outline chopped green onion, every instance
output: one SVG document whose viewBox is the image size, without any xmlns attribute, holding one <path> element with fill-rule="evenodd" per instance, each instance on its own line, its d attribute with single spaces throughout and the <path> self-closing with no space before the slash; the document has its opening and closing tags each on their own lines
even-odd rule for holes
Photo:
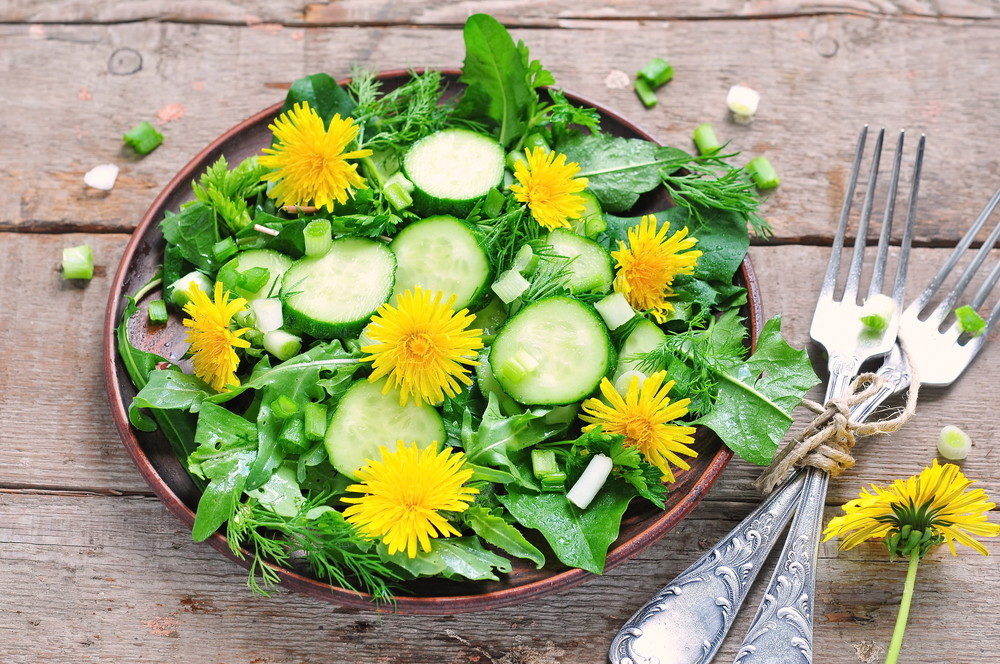
<svg viewBox="0 0 1000 664">
<path fill-rule="evenodd" d="M 520 163 L 527 163 L 527 158 L 522 150 L 512 150 L 507 153 L 505 162 L 507 167 L 511 172 L 516 171 L 516 166 Z"/>
<path fill-rule="evenodd" d="M 236 241 L 233 237 L 226 237 L 213 245 L 212 252 L 213 258 L 220 263 L 226 261 L 237 253 L 238 249 Z"/>
<path fill-rule="evenodd" d="M 885 316 L 878 314 L 870 314 L 861 317 L 860 319 L 867 331 L 870 331 L 874 333 L 881 333 L 888 327 L 888 320 Z"/>
<path fill-rule="evenodd" d="M 150 322 L 154 324 L 165 324 L 168 320 L 168 314 L 165 302 L 161 299 L 150 301 L 147 307 L 147 314 Z"/>
<path fill-rule="evenodd" d="M 658 88 L 671 80 L 674 75 L 674 68 L 662 58 L 653 58 L 638 72 L 637 77 L 653 88 Z"/>
<path fill-rule="evenodd" d="M 118 166 L 114 164 L 101 164 L 90 169 L 84 176 L 84 183 L 88 186 L 103 191 L 110 191 L 114 186 L 120 170 Z"/>
<path fill-rule="evenodd" d="M 753 181 L 757 188 L 763 190 L 773 189 L 777 187 L 781 181 L 772 165 L 766 157 L 760 156 L 753 159 L 746 165 L 745 170 L 750 174 Z"/>
<path fill-rule="evenodd" d="M 987 322 L 974 308 L 968 305 L 957 308 L 954 312 L 960 329 L 963 333 L 975 336 L 981 335 L 987 327 Z"/>
<path fill-rule="evenodd" d="M 636 313 L 622 294 L 618 292 L 614 292 L 594 304 L 595 308 L 602 317 L 610 330 L 614 330 L 632 319 Z"/>
<path fill-rule="evenodd" d="M 324 255 L 328 252 L 332 245 L 332 230 L 330 221 L 325 219 L 316 219 L 308 223 L 303 229 L 304 250 L 306 256 L 312 257 L 316 257 Z"/>
<path fill-rule="evenodd" d="M 388 184 L 382 189 L 385 197 L 393 208 L 397 210 L 404 209 L 412 205 L 413 200 L 409 193 L 397 182 Z"/>
<path fill-rule="evenodd" d="M 641 78 L 637 78 L 634 84 L 634 89 L 641 102 L 647 109 L 655 107 L 658 102 L 658 98 L 648 82 Z"/>
<path fill-rule="evenodd" d="M 760 94 L 756 91 L 748 87 L 739 85 L 735 85 L 730 88 L 726 98 L 727 105 L 734 115 L 734 120 L 739 123 L 744 124 L 751 121 L 757 110 L 760 99 Z"/>
<path fill-rule="evenodd" d="M 259 266 L 242 271 L 238 275 L 235 288 L 251 293 L 255 293 L 263 289 L 270 279 L 270 269 Z"/>
<path fill-rule="evenodd" d="M 539 260 L 538 256 L 534 253 L 533 249 L 529 244 L 525 244 L 515 255 L 511 269 L 523 274 L 532 274 L 537 267 Z"/>
<path fill-rule="evenodd" d="M 523 145 L 524 148 L 532 148 L 539 147 L 545 149 L 546 151 L 550 150 L 550 147 L 544 136 L 537 132 L 531 134 L 525 138 Z"/>
<path fill-rule="evenodd" d="M 252 328 L 256 326 L 256 317 L 250 307 L 248 307 L 236 312 L 233 317 L 234 322 L 240 327 L 248 328 Z"/>
<path fill-rule="evenodd" d="M 558 472 L 549 474 L 541 478 L 540 481 L 541 488 L 543 492 L 560 492 L 565 490 L 566 473 L 562 472 Z"/>
<path fill-rule="evenodd" d="M 717 152 L 721 147 L 713 128 L 710 123 L 704 123 L 695 128 L 692 134 L 693 140 L 698 151 L 699 155 L 708 155 Z"/>
<path fill-rule="evenodd" d="M 968 456 L 972 445 L 970 437 L 962 430 L 956 426 L 952 425 L 947 425 L 941 429 L 937 446 L 938 453 L 945 459 L 958 461 L 963 460 Z"/>
<path fill-rule="evenodd" d="M 270 403 L 270 408 L 274 415 L 280 419 L 286 419 L 298 413 L 299 409 L 298 405 L 291 398 L 286 395 L 279 395 Z"/>
<path fill-rule="evenodd" d="M 255 326 L 261 333 L 267 333 L 280 328 L 283 326 L 283 317 L 282 304 L 280 300 L 276 298 L 262 298 L 254 300 L 250 303 L 250 307 L 254 314 Z"/>
<path fill-rule="evenodd" d="M 890 297 L 883 294 L 875 294 L 865 300 L 862 310 L 863 314 L 860 319 L 865 328 L 865 332 L 876 334 L 882 334 L 887 328 L 896 310 L 896 302 Z"/>
<path fill-rule="evenodd" d="M 520 383 L 527 376 L 538 367 L 539 362 L 536 358 L 526 351 L 522 349 L 516 352 L 512 357 L 503 362 L 497 369 L 497 374 L 509 383 L 514 384 Z"/>
<path fill-rule="evenodd" d="M 603 486 L 611 472 L 613 464 L 610 458 L 602 454 L 597 454 L 592 457 L 585 470 L 567 494 L 567 499 L 581 509 L 586 509 Z"/>
<path fill-rule="evenodd" d="M 500 274 L 491 287 L 496 294 L 505 304 L 509 304 L 522 294 L 530 287 L 530 284 L 517 270 L 509 269 Z"/>
<path fill-rule="evenodd" d="M 62 271 L 64 279 L 84 279 L 88 280 L 93 277 L 94 267 L 92 248 L 88 245 L 81 245 L 76 247 L 64 248 L 62 254 Z"/>
<path fill-rule="evenodd" d="M 412 181 L 405 177 L 401 171 L 398 171 L 386 180 L 386 186 L 393 184 L 399 184 L 402 188 L 402 189 L 408 193 L 414 192 L 415 186 Z"/>
<path fill-rule="evenodd" d="M 249 328 L 243 338 L 250 342 L 252 346 L 259 348 L 263 346 L 264 334 L 253 328 Z"/>
<path fill-rule="evenodd" d="M 302 345 L 300 337 L 283 330 L 273 330 L 264 334 L 263 345 L 266 350 L 280 360 L 284 361 L 298 354 Z"/>
<path fill-rule="evenodd" d="M 134 127 L 123 135 L 123 141 L 133 149 L 137 153 L 141 155 L 146 155 L 153 151 L 163 142 L 163 135 L 148 122 L 144 121 Z"/>
<path fill-rule="evenodd" d="M 483 202 L 482 211 L 483 215 L 487 218 L 492 218 L 500 215 L 505 198 L 503 194 L 497 189 L 490 189 L 487 193 Z"/>
<path fill-rule="evenodd" d="M 647 376 L 645 373 L 637 370 L 629 370 L 622 373 L 615 381 L 614 385 L 617 391 L 621 394 L 626 394 L 633 379 L 638 379 L 640 386 L 646 380 Z"/>
<path fill-rule="evenodd" d="M 305 436 L 303 419 L 300 417 L 295 417 L 287 420 L 281 429 L 278 438 L 279 445 L 286 453 L 293 454 L 305 452 L 309 446 Z"/>
<path fill-rule="evenodd" d="M 202 292 L 206 294 L 211 294 L 213 290 L 213 285 L 207 276 L 198 271 L 194 271 L 173 282 L 168 289 L 170 294 L 170 301 L 175 305 L 182 308 L 189 300 L 188 290 L 194 285 L 197 285 Z"/>
<path fill-rule="evenodd" d="M 319 441 L 324 439 L 327 426 L 327 408 L 325 404 L 314 402 L 310 402 L 305 405 L 304 412 L 304 427 L 306 439 L 312 441 Z"/>
<path fill-rule="evenodd" d="M 531 456 L 532 471 L 535 478 L 540 479 L 544 476 L 556 472 L 560 472 L 556 459 L 554 450 L 548 449 L 532 449 Z"/>
<path fill-rule="evenodd" d="M 590 238 L 594 238 L 599 234 L 607 230 L 608 225 L 604 215 L 599 213 L 591 213 L 586 219 L 584 226 L 584 236 Z"/>
</svg>

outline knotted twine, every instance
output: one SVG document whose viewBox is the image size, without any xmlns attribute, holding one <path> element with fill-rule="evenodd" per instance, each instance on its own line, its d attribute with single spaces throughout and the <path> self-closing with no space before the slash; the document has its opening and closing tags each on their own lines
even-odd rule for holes
<svg viewBox="0 0 1000 664">
<path fill-rule="evenodd" d="M 779 452 L 769 467 L 753 484 L 764 493 L 768 494 L 789 475 L 795 466 L 808 466 L 821 469 L 835 477 L 856 464 L 851 451 L 859 437 L 891 433 L 902 427 L 914 414 L 920 384 L 918 377 L 911 371 L 911 382 L 908 389 L 905 407 L 890 417 L 868 422 L 858 422 L 850 420 L 850 412 L 853 407 L 864 402 L 889 383 L 886 379 L 875 373 L 859 374 L 852 383 L 848 394 L 831 400 L 825 405 L 803 398 L 803 404 L 817 415 L 811 423 Z"/>
</svg>

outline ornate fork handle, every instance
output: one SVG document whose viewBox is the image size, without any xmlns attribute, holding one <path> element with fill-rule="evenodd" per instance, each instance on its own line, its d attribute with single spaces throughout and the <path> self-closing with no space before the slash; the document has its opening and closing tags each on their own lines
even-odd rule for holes
<svg viewBox="0 0 1000 664">
<path fill-rule="evenodd" d="M 612 642 L 609 659 L 615 664 L 684 664 L 709 662 L 719 648 L 762 565 L 793 514 L 804 478 L 797 473 L 763 502 L 720 542 L 658 593 L 628 620 Z"/>
</svg>

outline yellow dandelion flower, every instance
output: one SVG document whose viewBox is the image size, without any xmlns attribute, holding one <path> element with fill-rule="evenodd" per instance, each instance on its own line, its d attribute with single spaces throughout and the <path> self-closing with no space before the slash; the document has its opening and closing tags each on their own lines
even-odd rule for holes
<svg viewBox="0 0 1000 664">
<path fill-rule="evenodd" d="M 870 490 L 862 488 L 858 498 L 843 505 L 844 514 L 833 518 L 824 530 L 825 540 L 841 537 L 841 548 L 850 549 L 867 540 L 884 539 L 888 544 L 895 543 L 895 536 L 908 526 L 908 532 L 932 532 L 930 544 L 946 542 L 955 555 L 955 541 L 988 556 L 988 550 L 972 536 L 994 537 L 1000 534 L 1000 525 L 988 522 L 987 513 L 995 507 L 982 489 L 967 490 L 974 482 L 966 478 L 955 464 L 939 465 L 936 458 L 930 467 L 925 468 L 921 473 L 903 480 L 897 480 L 885 488 L 872 484 Z"/>
<path fill-rule="evenodd" d="M 186 334 L 195 374 L 218 391 L 225 391 L 228 385 L 239 385 L 239 379 L 234 375 L 240 361 L 234 348 L 245 348 L 251 345 L 249 341 L 241 338 L 250 328 L 230 330 L 231 318 L 246 306 L 247 302 L 244 298 L 229 299 L 229 291 L 223 292 L 223 284 L 216 282 L 213 300 L 195 283 L 187 291 L 190 300 L 183 308 L 188 317 L 182 323 L 190 329 Z"/>
<path fill-rule="evenodd" d="M 526 161 L 520 161 L 515 165 L 514 174 L 519 183 L 509 186 L 518 201 L 526 203 L 534 219 L 542 226 L 549 230 L 571 226 L 568 220 L 577 218 L 584 212 L 584 198 L 578 195 L 587 185 L 587 178 L 574 178 L 581 168 L 574 162 L 566 163 L 566 155 L 548 151 L 540 146 L 525 150 Z"/>
<path fill-rule="evenodd" d="M 361 359 L 373 363 L 372 382 L 388 375 L 384 392 L 395 386 L 400 390 L 400 403 L 405 405 L 411 397 L 419 403 L 438 404 L 447 396 L 454 396 L 461 391 L 461 384 L 472 385 L 468 366 L 479 364 L 475 359 L 478 350 L 482 348 L 482 329 L 467 329 L 474 319 L 465 308 L 457 312 L 452 309 L 456 295 L 443 302 L 442 292 L 431 292 L 419 287 L 398 294 L 396 307 L 387 303 L 380 306 L 365 333 L 374 341 L 360 350 L 371 355 Z"/>
<path fill-rule="evenodd" d="M 479 489 L 464 485 L 473 476 L 473 470 L 465 465 L 465 454 L 449 447 L 439 450 L 436 442 L 420 450 L 416 443 L 406 444 L 399 440 L 395 449 L 380 448 L 380 461 L 369 460 L 359 472 L 361 483 L 348 486 L 347 491 L 364 495 L 342 499 L 351 505 L 344 510 L 344 516 L 363 536 L 381 539 L 387 546 L 389 555 L 402 551 L 412 558 L 417 555 L 418 544 L 424 552 L 430 551 L 430 539 L 461 534 L 440 512 L 463 512 Z"/>
<path fill-rule="evenodd" d="M 695 427 L 667 424 L 686 415 L 690 399 L 683 399 L 673 402 L 667 396 L 675 381 L 663 382 L 667 372 L 660 371 L 647 377 L 641 383 L 638 376 L 633 377 L 624 395 L 620 394 L 607 378 L 601 380 L 600 390 L 605 400 L 591 398 L 583 402 L 581 420 L 591 423 L 583 427 L 583 431 L 589 431 L 600 425 L 604 433 L 623 435 L 625 444 L 637 448 L 644 456 L 648 462 L 661 470 L 666 481 L 675 482 L 671 464 L 684 470 L 691 467 L 680 455 L 696 458 L 697 454 L 690 446 L 694 443 L 693 435 Z"/>
<path fill-rule="evenodd" d="M 687 237 L 687 228 L 679 230 L 668 238 L 669 223 L 664 223 L 658 230 L 655 215 L 645 215 L 638 225 L 629 228 L 627 236 L 628 242 L 619 242 L 619 249 L 610 253 L 617 263 L 617 273 L 614 284 L 616 290 L 624 295 L 632 307 L 638 310 L 650 312 L 659 323 L 665 322 L 674 306 L 667 299 L 673 292 L 671 286 L 676 275 L 691 275 L 702 252 L 690 249 L 697 243 L 697 239 Z"/>
<path fill-rule="evenodd" d="M 364 178 L 357 172 L 357 165 L 346 160 L 370 156 L 373 151 L 365 149 L 344 152 L 355 139 L 359 130 L 353 119 L 334 115 L 326 128 L 323 120 L 307 102 L 301 102 L 277 118 L 269 127 L 275 137 L 275 146 L 263 149 L 265 155 L 257 159 L 262 166 L 274 169 L 261 179 L 275 182 L 268 195 L 277 200 L 279 206 L 290 205 L 312 205 L 332 211 L 334 202 L 345 203 L 354 190 L 367 188 Z"/>
</svg>

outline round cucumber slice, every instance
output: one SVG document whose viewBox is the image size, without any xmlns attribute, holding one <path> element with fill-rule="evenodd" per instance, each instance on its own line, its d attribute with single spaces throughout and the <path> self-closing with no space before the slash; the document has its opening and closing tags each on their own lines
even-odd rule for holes
<svg viewBox="0 0 1000 664">
<path fill-rule="evenodd" d="M 609 252 L 596 242 L 567 230 L 554 230 L 548 235 L 547 242 L 555 254 L 572 259 L 568 266 L 570 275 L 567 285 L 571 293 L 607 293 L 611 288 L 614 277 L 612 259 Z"/>
<path fill-rule="evenodd" d="M 276 291 L 275 284 L 280 282 L 283 275 L 292 264 L 292 259 L 277 251 L 266 249 L 257 249 L 241 252 L 221 267 L 217 275 L 217 281 L 221 282 L 225 288 L 248 300 L 269 297 L 272 293 L 272 289 Z M 269 276 L 267 282 L 256 291 L 250 291 L 239 286 L 239 274 L 253 268 L 264 268 L 268 270 Z"/>
<path fill-rule="evenodd" d="M 368 461 L 380 459 L 380 446 L 394 451 L 398 442 L 415 443 L 422 448 L 435 443 L 444 443 L 446 435 L 443 422 L 437 411 L 430 405 L 418 405 L 411 401 L 405 406 L 399 405 L 399 393 L 393 389 L 382 395 L 385 379 L 375 382 L 362 379 L 354 383 L 340 399 L 326 432 L 324 441 L 330 462 L 337 471 L 352 479 L 359 479 L 357 473 Z"/>
<path fill-rule="evenodd" d="M 427 290 L 443 292 L 445 299 L 456 294 L 455 310 L 476 305 L 486 292 L 491 280 L 492 270 L 479 232 L 470 225 L 451 216 L 442 215 L 431 217 L 411 224 L 400 231 L 390 245 L 397 260 L 394 296 L 418 285 Z"/>
<path fill-rule="evenodd" d="M 492 189 L 501 184 L 504 172 L 504 151 L 498 142 L 491 137 L 464 129 L 452 128 L 431 134 L 415 142 L 404 157 L 402 166 L 404 174 L 415 185 L 412 194 L 414 209 L 425 214 L 446 213 L 463 216 Z"/>
<path fill-rule="evenodd" d="M 497 336 L 491 349 L 489 360 L 493 373 L 505 392 L 520 403 L 535 405 L 562 405 L 577 402 L 589 396 L 612 367 L 615 355 L 607 328 L 591 306 L 569 297 L 550 297 L 528 305 L 506 323 Z"/>
<path fill-rule="evenodd" d="M 639 370 L 639 362 L 634 358 L 637 354 L 649 352 L 657 348 L 667 336 L 655 323 L 646 318 L 638 322 L 623 342 L 619 355 L 619 360 L 614 375 L 615 381 L 628 371 Z"/>
<path fill-rule="evenodd" d="M 285 272 L 281 292 L 287 322 L 294 328 L 318 338 L 330 338 L 355 335 L 365 326 L 378 307 L 387 301 L 392 291 L 396 264 L 394 254 L 383 243 L 361 238 L 344 238 L 333 241 L 329 251 L 321 257 L 300 259 Z"/>
</svg>

